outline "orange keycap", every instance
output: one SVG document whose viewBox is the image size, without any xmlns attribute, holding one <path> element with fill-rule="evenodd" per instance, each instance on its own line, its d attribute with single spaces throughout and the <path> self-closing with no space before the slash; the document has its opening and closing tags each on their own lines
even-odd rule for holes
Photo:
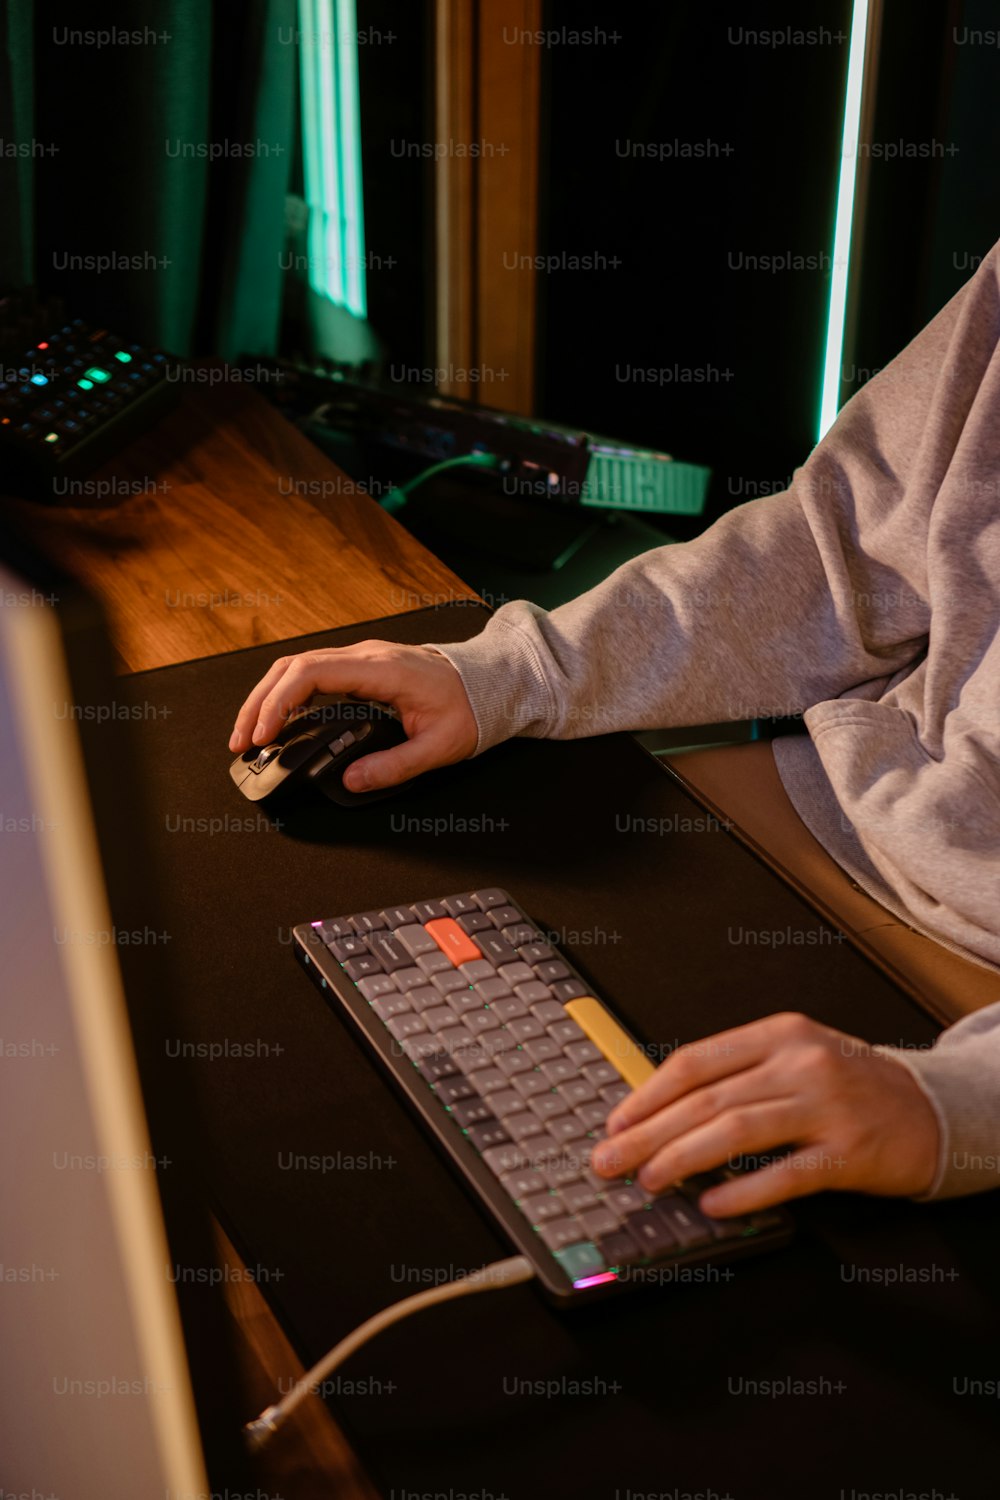
<svg viewBox="0 0 1000 1500">
<path fill-rule="evenodd" d="M 445 917 L 430 921 L 424 925 L 439 947 L 456 966 L 482 958 L 482 952 L 472 939 L 467 935 L 453 918 Z"/>
</svg>

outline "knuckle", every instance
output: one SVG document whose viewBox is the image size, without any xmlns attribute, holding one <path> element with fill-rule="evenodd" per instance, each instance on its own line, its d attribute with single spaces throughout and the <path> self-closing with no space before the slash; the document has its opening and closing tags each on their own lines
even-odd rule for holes
<svg viewBox="0 0 1000 1500">
<path fill-rule="evenodd" d="M 726 1111 L 724 1118 L 726 1137 L 732 1145 L 741 1144 L 746 1137 L 750 1122 L 748 1111 L 743 1106 L 735 1106 Z"/>
<path fill-rule="evenodd" d="M 797 1070 L 804 1079 L 811 1082 L 825 1082 L 833 1079 L 837 1072 L 837 1063 L 832 1053 L 820 1044 L 811 1042 L 800 1049 L 796 1062 Z"/>
<path fill-rule="evenodd" d="M 384 660 L 391 657 L 394 649 L 398 651 L 398 647 L 394 648 L 392 644 L 379 640 L 370 639 L 356 644 L 352 649 L 357 655 L 367 659 L 373 658 L 377 660 Z"/>
<path fill-rule="evenodd" d="M 692 1079 L 696 1064 L 696 1055 L 690 1047 L 682 1046 L 674 1051 L 670 1059 L 671 1071 L 675 1081 L 683 1085 Z"/>
<path fill-rule="evenodd" d="M 706 1118 L 713 1118 L 721 1112 L 722 1104 L 719 1087 L 713 1085 L 706 1087 L 699 1092 L 699 1103 L 702 1115 Z"/>
<path fill-rule="evenodd" d="M 313 653 L 301 653 L 287 659 L 285 674 L 286 678 L 299 679 L 308 673 L 316 659 Z"/>
<path fill-rule="evenodd" d="M 780 1013 L 773 1018 L 782 1036 L 786 1039 L 792 1041 L 801 1041 L 811 1034 L 814 1023 L 807 1016 L 800 1012 L 788 1011 Z"/>
</svg>

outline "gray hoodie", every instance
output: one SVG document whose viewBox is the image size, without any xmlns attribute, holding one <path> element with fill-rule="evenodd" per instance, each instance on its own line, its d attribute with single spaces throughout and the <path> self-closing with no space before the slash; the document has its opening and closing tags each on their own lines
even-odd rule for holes
<svg viewBox="0 0 1000 1500">
<path fill-rule="evenodd" d="M 785 491 L 731 510 L 695 541 L 655 549 L 622 566 L 591 592 L 549 613 L 522 599 L 501 608 L 478 638 L 441 649 L 463 678 L 480 729 L 477 753 L 514 734 L 552 738 L 802 713 L 808 734 L 777 739 L 773 745 L 780 777 L 801 818 L 847 873 L 898 917 L 993 970 L 1000 967 L 1000 244 L 930 324 L 850 401 Z M 931 1098 L 943 1128 L 934 1198 L 1000 1185 L 1000 1005 L 993 1004 L 951 1027 L 931 1050 L 895 1052 Z"/>
</svg>

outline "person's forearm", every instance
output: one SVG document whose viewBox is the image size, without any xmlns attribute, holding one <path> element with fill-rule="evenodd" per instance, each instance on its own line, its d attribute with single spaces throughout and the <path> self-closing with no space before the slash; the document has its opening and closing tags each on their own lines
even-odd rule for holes
<svg viewBox="0 0 1000 1500">
<path fill-rule="evenodd" d="M 965 421 L 967 402 L 955 399 L 951 370 L 957 358 L 974 371 L 987 367 L 994 336 L 987 306 L 996 303 L 996 258 L 992 258 L 902 354 L 851 401 L 785 492 L 732 510 L 694 542 L 655 549 L 622 567 L 597 588 L 551 613 L 520 600 L 503 607 L 475 641 L 439 647 L 462 674 L 478 723 L 480 750 L 512 734 L 567 738 L 615 729 L 681 725 L 795 712 L 871 681 L 873 696 L 894 672 L 911 664 L 924 648 L 929 624 L 926 546 L 933 502 Z"/>
<path fill-rule="evenodd" d="M 911 660 L 922 645 L 923 612 L 915 611 L 912 638 L 899 643 L 887 632 L 866 642 L 853 619 L 843 614 L 800 497 L 812 481 L 802 473 L 793 490 L 731 511 L 693 543 L 658 548 L 629 562 L 590 592 L 550 613 L 522 600 L 503 607 L 478 641 L 439 647 L 461 673 L 480 726 L 480 749 L 514 734 L 567 739 L 623 728 L 636 729 L 792 714 L 867 678 L 884 679 Z M 890 586 L 899 593 L 899 578 L 893 573 Z"/>
</svg>

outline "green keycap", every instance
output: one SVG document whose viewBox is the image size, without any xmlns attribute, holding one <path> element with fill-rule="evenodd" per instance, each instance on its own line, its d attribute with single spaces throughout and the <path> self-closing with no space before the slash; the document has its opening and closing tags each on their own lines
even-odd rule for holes
<svg viewBox="0 0 1000 1500">
<path fill-rule="evenodd" d="M 581 1241 L 553 1253 L 572 1282 L 607 1270 L 604 1259 L 591 1241 Z"/>
</svg>

